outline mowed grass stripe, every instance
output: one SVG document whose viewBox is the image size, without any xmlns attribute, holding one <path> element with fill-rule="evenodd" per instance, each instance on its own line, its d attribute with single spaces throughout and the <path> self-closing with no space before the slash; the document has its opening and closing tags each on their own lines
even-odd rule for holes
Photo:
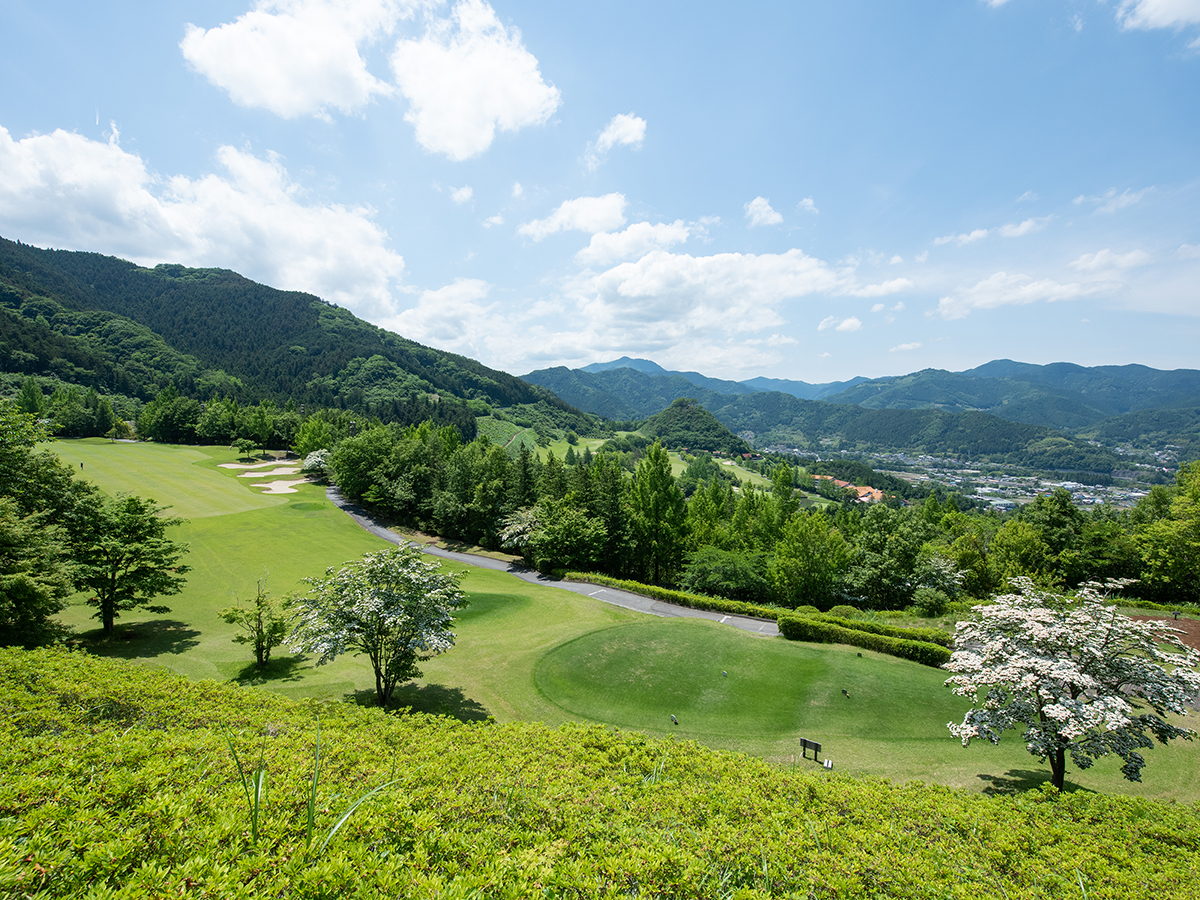
<svg viewBox="0 0 1200 900">
<path fill-rule="evenodd" d="M 223 448 L 203 448 L 141 443 L 110 442 L 102 439 L 54 441 L 49 447 L 83 478 L 92 482 L 111 495 L 126 492 L 154 499 L 161 505 L 170 505 L 170 514 L 187 518 L 210 517 L 287 504 L 287 495 L 265 495 L 255 490 L 247 483 L 251 479 L 238 479 L 236 471 L 216 469 L 217 462 L 235 462 L 236 452 Z"/>
</svg>

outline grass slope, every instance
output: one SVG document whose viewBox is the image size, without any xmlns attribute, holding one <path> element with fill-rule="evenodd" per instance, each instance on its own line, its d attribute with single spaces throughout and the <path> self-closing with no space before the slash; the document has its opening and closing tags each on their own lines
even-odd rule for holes
<svg viewBox="0 0 1200 900">
<path fill-rule="evenodd" d="M 704 620 L 650 618 L 573 593 L 520 580 L 504 572 L 450 564 L 468 571 L 463 585 L 471 604 L 456 619 L 457 646 L 425 664 L 423 678 L 398 690 L 399 702 L 468 721 L 601 722 L 750 753 L 788 765 L 798 753 L 798 737 L 818 740 L 841 772 L 932 781 L 979 790 L 1004 790 L 1040 784 L 1049 772 L 1025 752 L 1018 735 L 1008 735 L 1000 746 L 976 745 L 965 751 L 947 733 L 944 723 L 960 717 L 962 706 L 948 692 L 938 671 L 854 648 L 801 644 L 761 638 Z M 182 594 L 164 599 L 172 611 L 162 616 L 136 612 L 118 620 L 118 636 L 108 643 L 87 632 L 89 649 L 195 678 L 236 679 L 294 699 L 372 701 L 374 677 L 364 657 L 343 657 L 323 667 L 281 652 L 264 674 L 255 669 L 249 649 L 232 641 L 234 629 L 217 618 L 218 609 L 252 597 L 256 580 L 269 571 L 268 588 L 278 596 L 302 588 L 301 579 L 386 545 L 329 503 L 318 485 L 302 485 L 295 495 L 262 496 L 233 470 L 217 468 L 235 456 L 226 448 L 176 448 L 98 441 L 56 442 L 52 446 L 68 460 L 85 462 L 84 473 L 110 490 L 137 488 L 176 508 L 228 506 L 227 514 L 196 515 L 174 535 L 191 544 L 189 581 Z M 1115 762 L 1106 759 L 1087 772 L 1068 771 L 1069 786 L 1191 801 L 1200 798 L 1196 745 L 1177 743 L 1151 752 L 1142 785 L 1124 783 Z M 74 605 L 61 618 L 81 631 L 94 628 L 90 607 Z M 193 478 L 209 485 L 210 499 L 193 497 Z"/>
<path fill-rule="evenodd" d="M 815 768 L 790 773 L 746 757 L 598 726 L 472 725 L 421 716 L 395 717 L 342 704 L 304 705 L 229 685 L 192 683 L 82 654 L 1 649 L 0 659 L 0 848 L 0 892 L 37 897 L 404 898 L 724 898 L 1054 898 L 1182 900 L 1200 895 L 1200 817 L 1196 808 L 1135 798 L 1040 791 L 990 798 L 933 787 L 851 779 Z M 250 767 L 261 761 L 270 787 L 255 828 L 231 746 Z M 338 829 L 340 813 L 370 793 Z M 319 716 L 319 777 L 313 778 Z"/>
</svg>

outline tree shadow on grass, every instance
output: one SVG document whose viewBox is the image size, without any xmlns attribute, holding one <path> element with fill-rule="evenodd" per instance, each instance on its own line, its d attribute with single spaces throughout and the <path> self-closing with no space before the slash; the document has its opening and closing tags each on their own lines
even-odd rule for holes
<svg viewBox="0 0 1200 900">
<path fill-rule="evenodd" d="M 1027 770 L 1011 769 L 1002 775 L 980 774 L 976 777 L 990 785 L 981 792 L 991 796 L 1011 795 L 1041 788 L 1043 784 L 1048 784 L 1051 776 L 1048 769 Z M 1095 793 L 1091 789 L 1082 787 L 1067 780 L 1064 785 L 1064 792 Z"/>
<path fill-rule="evenodd" d="M 200 632 L 182 621 L 169 619 L 158 619 L 139 622 L 127 625 L 117 625 L 112 635 L 107 637 L 101 629 L 82 633 L 78 636 L 84 648 L 95 655 L 126 659 L 151 657 L 167 654 L 179 654 L 189 651 L 198 645 Z"/>
<path fill-rule="evenodd" d="M 392 700 L 387 709 L 394 712 L 416 712 L 447 716 L 466 723 L 485 721 L 491 716 L 483 705 L 465 695 L 461 689 L 438 684 L 419 685 L 413 682 L 396 687 Z M 347 694 L 347 699 L 361 706 L 377 707 L 376 694 L 373 689 L 364 689 Z"/>
<path fill-rule="evenodd" d="M 260 686 L 275 682 L 301 680 L 303 676 L 300 670 L 305 667 L 306 659 L 301 656 L 286 656 L 270 659 L 263 667 L 254 662 L 246 663 L 231 679 L 245 686 Z"/>
</svg>

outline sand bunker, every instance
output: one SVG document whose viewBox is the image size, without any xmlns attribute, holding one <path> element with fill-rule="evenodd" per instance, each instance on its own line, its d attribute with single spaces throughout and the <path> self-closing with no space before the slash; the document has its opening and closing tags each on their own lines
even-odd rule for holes
<svg viewBox="0 0 1200 900">
<path fill-rule="evenodd" d="M 301 484 L 308 483 L 308 478 L 288 481 L 282 480 L 261 484 L 257 484 L 252 486 L 264 488 L 262 493 L 267 494 L 285 494 L 296 493 L 295 486 Z"/>
<path fill-rule="evenodd" d="M 264 462 L 250 464 L 240 463 L 229 463 L 219 464 L 218 467 L 236 469 L 256 469 L 268 466 L 274 466 L 279 465 L 279 460 L 272 459 Z"/>
<path fill-rule="evenodd" d="M 276 476 L 293 475 L 301 471 L 301 466 L 286 466 L 274 469 L 270 471 L 250 471 L 241 473 L 236 477 L 243 478 L 259 478 Z"/>
</svg>

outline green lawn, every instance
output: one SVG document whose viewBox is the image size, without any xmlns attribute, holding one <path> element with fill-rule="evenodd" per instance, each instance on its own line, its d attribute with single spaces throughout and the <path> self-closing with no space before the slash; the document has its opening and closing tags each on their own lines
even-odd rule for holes
<svg viewBox="0 0 1200 900">
<path fill-rule="evenodd" d="M 703 620 L 650 618 L 559 589 L 524 582 L 502 572 L 469 567 L 463 584 L 471 605 L 457 617 L 457 646 L 425 664 L 423 679 L 398 689 L 398 700 L 417 709 L 479 720 L 596 721 L 750 753 L 787 765 L 815 765 L 799 760 L 798 738 L 817 739 L 840 772 L 929 781 L 981 790 L 1029 786 L 1047 779 L 1049 770 L 1025 753 L 1019 735 L 1009 734 L 1000 748 L 977 745 L 965 750 L 946 731 L 946 722 L 960 718 L 963 705 L 942 686 L 943 673 L 905 661 L 840 646 L 799 644 L 757 637 Z M 264 497 L 234 470 L 218 468 L 237 454 L 224 448 L 189 448 L 63 440 L 50 446 L 107 491 L 136 490 L 190 517 L 173 536 L 190 544 L 188 584 L 180 595 L 162 599 L 173 611 L 160 616 L 137 611 L 118 620 L 118 636 L 108 642 L 98 640 L 88 606 L 72 605 L 61 618 L 87 636 L 92 651 L 166 668 L 193 678 L 238 679 L 295 698 L 372 700 L 373 678 L 366 659 L 347 656 L 321 668 L 280 651 L 265 674 L 256 670 L 248 647 L 231 642 L 235 631 L 216 616 L 220 608 L 252 598 L 258 577 L 278 597 L 303 588 L 301 579 L 385 545 L 328 502 L 320 485 L 302 485 L 296 494 Z M 1068 770 L 1068 782 L 1091 789 L 1189 801 L 1200 799 L 1200 775 L 1194 743 L 1153 749 L 1140 786 L 1122 781 L 1117 763 L 1105 760 L 1087 773 Z"/>
</svg>

